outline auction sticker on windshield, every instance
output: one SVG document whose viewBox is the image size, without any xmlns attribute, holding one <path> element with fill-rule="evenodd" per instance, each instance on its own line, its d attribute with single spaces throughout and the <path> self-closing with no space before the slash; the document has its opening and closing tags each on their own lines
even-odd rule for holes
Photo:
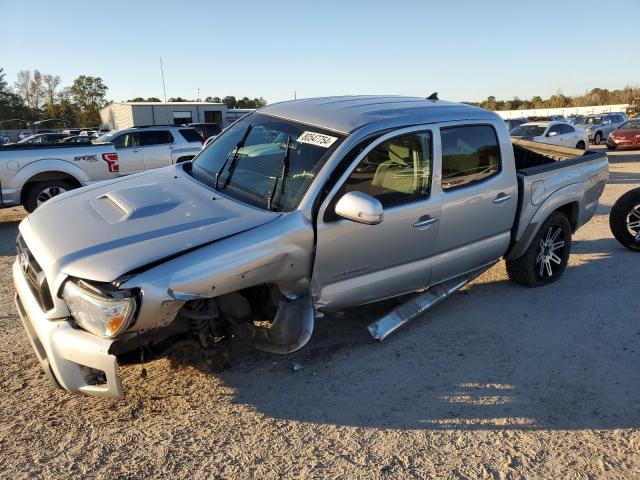
<svg viewBox="0 0 640 480">
<path fill-rule="evenodd" d="M 322 134 L 309 131 L 305 131 L 297 140 L 297 142 L 310 144 L 326 148 L 329 148 L 337 139 L 337 137 Z"/>
</svg>

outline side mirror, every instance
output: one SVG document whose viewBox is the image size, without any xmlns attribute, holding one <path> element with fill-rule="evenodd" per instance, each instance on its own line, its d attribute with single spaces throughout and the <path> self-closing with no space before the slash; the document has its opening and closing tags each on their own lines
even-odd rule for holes
<svg viewBox="0 0 640 480">
<path fill-rule="evenodd" d="M 557 131 L 553 131 L 546 134 L 548 135 L 545 136 L 550 137 L 557 136 L 558 134 L 558 132 Z"/>
<path fill-rule="evenodd" d="M 342 196 L 335 206 L 335 213 L 341 217 L 356 222 L 371 225 L 380 224 L 383 220 L 383 208 L 380 201 L 362 192 L 354 191 Z"/>
</svg>

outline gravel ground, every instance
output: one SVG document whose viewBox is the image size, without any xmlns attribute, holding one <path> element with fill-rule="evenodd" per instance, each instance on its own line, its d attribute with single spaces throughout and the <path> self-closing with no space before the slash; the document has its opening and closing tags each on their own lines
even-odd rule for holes
<svg viewBox="0 0 640 480">
<path fill-rule="evenodd" d="M 166 360 L 146 364 L 146 376 L 140 366 L 121 368 L 128 395 L 124 401 L 93 399 L 54 390 L 40 372 L 13 305 L 13 289 L 10 274 L 19 210 L 5 211 L 0 226 L 0 474 L 4 478 L 48 477 L 129 478 L 177 477 L 210 478 L 640 478 L 640 326 L 637 295 L 639 255 L 624 249 L 611 237 L 607 216 L 611 205 L 621 194 L 640 183 L 640 156 L 616 151 L 611 157 L 611 177 L 596 218 L 576 234 L 569 268 L 560 282 L 549 288 L 529 289 L 508 282 L 502 262 L 443 304 L 382 344 L 373 344 L 364 327 L 377 314 L 373 309 L 322 320 L 308 347 L 286 358 L 253 352 L 235 352 L 231 369 L 213 376 L 188 367 L 172 369 Z M 304 368 L 294 373 L 292 363 L 299 362 Z"/>
</svg>

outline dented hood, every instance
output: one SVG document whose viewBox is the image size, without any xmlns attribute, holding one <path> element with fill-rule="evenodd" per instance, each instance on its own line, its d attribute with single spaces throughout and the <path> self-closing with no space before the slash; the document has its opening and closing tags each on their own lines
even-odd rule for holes
<svg viewBox="0 0 640 480">
<path fill-rule="evenodd" d="M 275 219 L 280 214 L 251 207 L 224 197 L 193 179 L 179 165 L 99 184 L 67 193 L 48 201 L 28 217 L 30 236 L 36 245 L 30 246 L 38 258 L 38 250 L 43 250 L 42 255 L 56 264 L 56 270 L 70 276 L 97 281 L 111 281 L 136 268 L 222 238 L 251 229 Z"/>
</svg>

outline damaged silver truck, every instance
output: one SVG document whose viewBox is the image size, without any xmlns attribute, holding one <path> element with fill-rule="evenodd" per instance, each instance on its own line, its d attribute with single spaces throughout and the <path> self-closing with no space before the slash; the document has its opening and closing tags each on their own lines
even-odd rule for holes
<svg viewBox="0 0 640 480">
<path fill-rule="evenodd" d="M 195 352 L 206 364 L 220 360 L 229 341 L 241 341 L 265 351 L 284 355 L 302 348 L 312 335 L 315 321 L 324 314 L 415 292 L 405 302 L 369 326 L 372 336 L 379 341 L 504 257 L 511 280 L 532 287 L 549 284 L 563 276 L 570 252 L 572 233 L 592 218 L 609 175 L 606 154 L 511 140 L 502 118 L 485 110 L 430 98 L 359 96 L 299 100 L 266 106 L 234 123 L 192 161 L 67 192 L 48 201 L 21 222 L 13 271 L 18 311 L 41 365 L 54 384 L 69 391 L 115 398 L 123 396 L 118 366 L 169 356 L 178 351 Z"/>
</svg>

